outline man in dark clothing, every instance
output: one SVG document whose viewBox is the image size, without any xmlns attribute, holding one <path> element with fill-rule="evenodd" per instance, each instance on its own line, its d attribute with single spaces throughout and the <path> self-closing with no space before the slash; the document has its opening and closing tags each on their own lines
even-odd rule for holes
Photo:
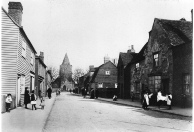
<svg viewBox="0 0 194 132">
<path fill-rule="evenodd" d="M 47 91 L 49 99 L 51 98 L 52 89 L 50 87 Z"/>
</svg>

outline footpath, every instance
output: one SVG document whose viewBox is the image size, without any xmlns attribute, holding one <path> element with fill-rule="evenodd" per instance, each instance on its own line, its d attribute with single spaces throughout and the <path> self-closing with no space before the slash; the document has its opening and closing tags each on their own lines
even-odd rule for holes
<svg viewBox="0 0 194 132">
<path fill-rule="evenodd" d="M 47 119 L 51 111 L 51 110 L 56 98 L 56 94 L 54 93 L 52 93 L 52 97 L 50 100 L 47 96 L 45 99 L 45 107 L 43 111 L 39 105 L 40 105 L 40 101 L 38 98 L 36 108 L 37 106 L 37 110 L 32 110 L 31 104 L 28 104 L 28 109 L 26 109 L 23 107 L 18 107 L 15 109 L 11 110 L 11 111 L 9 114 L 8 112 L 4 113 L 1 114 L 1 131 L 4 132 L 42 132 L 42 130 L 44 127 Z"/>
<path fill-rule="evenodd" d="M 159 110 L 157 106 L 149 106 L 149 108 L 148 106 L 149 110 L 151 110 L 159 112 L 171 114 L 175 115 L 188 117 L 192 117 L 192 115 L 193 109 L 191 108 L 187 108 L 173 107 L 173 105 L 171 110 L 169 110 L 168 111 L 167 106 L 161 106 Z M 116 101 L 111 100 L 113 99 L 102 98 L 98 98 L 98 100 L 104 101 L 108 102 L 122 105 L 135 107 L 140 108 L 142 108 L 142 104 L 138 101 L 133 101 L 133 102 L 129 99 L 119 99 Z"/>
<path fill-rule="evenodd" d="M 148 106 L 149 110 L 155 111 L 163 113 L 165 113 L 173 115 L 188 117 L 191 117 L 192 119 L 193 110 L 192 108 L 188 108 L 174 107 L 172 105 L 172 109 L 170 110 L 167 109 L 167 106 L 161 106 L 159 110 L 157 106 L 149 106 L 149 108 Z M 98 99 L 96 100 L 104 101 L 115 104 L 123 105 L 128 106 L 140 108 L 142 108 L 142 104 L 138 101 L 133 101 L 132 103 L 131 99 L 119 99 L 116 101 L 114 101 L 110 98 L 104 98 L 98 97 Z M 86 98 L 90 98 L 87 94 Z M 76 94 L 80 96 L 82 95 Z"/>
</svg>

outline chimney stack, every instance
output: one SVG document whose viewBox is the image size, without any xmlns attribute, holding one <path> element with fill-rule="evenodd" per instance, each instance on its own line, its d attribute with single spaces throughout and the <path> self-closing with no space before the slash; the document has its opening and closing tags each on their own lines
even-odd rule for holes
<svg viewBox="0 0 194 132">
<path fill-rule="evenodd" d="M 107 54 L 104 58 L 104 64 L 108 62 L 109 60 L 110 62 L 110 59 Z"/>
<path fill-rule="evenodd" d="M 131 53 L 135 53 L 135 51 L 133 45 L 131 45 Z"/>
<path fill-rule="evenodd" d="M 8 6 L 9 4 L 8 10 L 9 8 L 8 13 L 16 23 L 20 26 L 21 26 L 22 21 L 22 17 L 23 11 L 22 13 L 23 9 L 22 4 L 19 2 L 9 2 Z"/>
<path fill-rule="evenodd" d="M 42 61 L 44 62 L 44 52 L 40 52 L 40 56 L 39 56 Z"/>
<path fill-rule="evenodd" d="M 128 48 L 127 53 L 131 53 L 131 47 L 129 45 L 129 50 Z"/>
</svg>

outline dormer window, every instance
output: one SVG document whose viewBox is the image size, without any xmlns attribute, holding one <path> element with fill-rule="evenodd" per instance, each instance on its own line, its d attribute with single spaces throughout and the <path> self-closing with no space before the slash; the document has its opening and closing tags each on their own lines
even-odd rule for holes
<svg viewBox="0 0 194 132">
<path fill-rule="evenodd" d="M 159 54 L 157 53 L 156 53 L 152 56 L 154 56 L 154 65 L 156 68 L 159 64 L 159 56 L 158 58 Z"/>
<path fill-rule="evenodd" d="M 106 76 L 107 75 L 110 75 L 110 71 L 105 71 Z"/>
</svg>

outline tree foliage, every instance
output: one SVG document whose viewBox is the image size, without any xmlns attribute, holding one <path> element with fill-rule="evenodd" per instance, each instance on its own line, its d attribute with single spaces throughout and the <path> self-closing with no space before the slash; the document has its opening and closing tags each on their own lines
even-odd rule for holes
<svg viewBox="0 0 194 132">
<path fill-rule="evenodd" d="M 83 76 L 85 74 L 84 70 L 80 68 L 76 68 L 73 73 L 73 78 L 74 82 L 78 83 L 79 77 Z"/>
<path fill-rule="evenodd" d="M 54 81 L 59 75 L 59 69 L 57 69 L 57 68 L 52 66 L 48 66 L 48 70 L 52 71 L 51 72 L 52 77 L 52 81 Z"/>
</svg>

